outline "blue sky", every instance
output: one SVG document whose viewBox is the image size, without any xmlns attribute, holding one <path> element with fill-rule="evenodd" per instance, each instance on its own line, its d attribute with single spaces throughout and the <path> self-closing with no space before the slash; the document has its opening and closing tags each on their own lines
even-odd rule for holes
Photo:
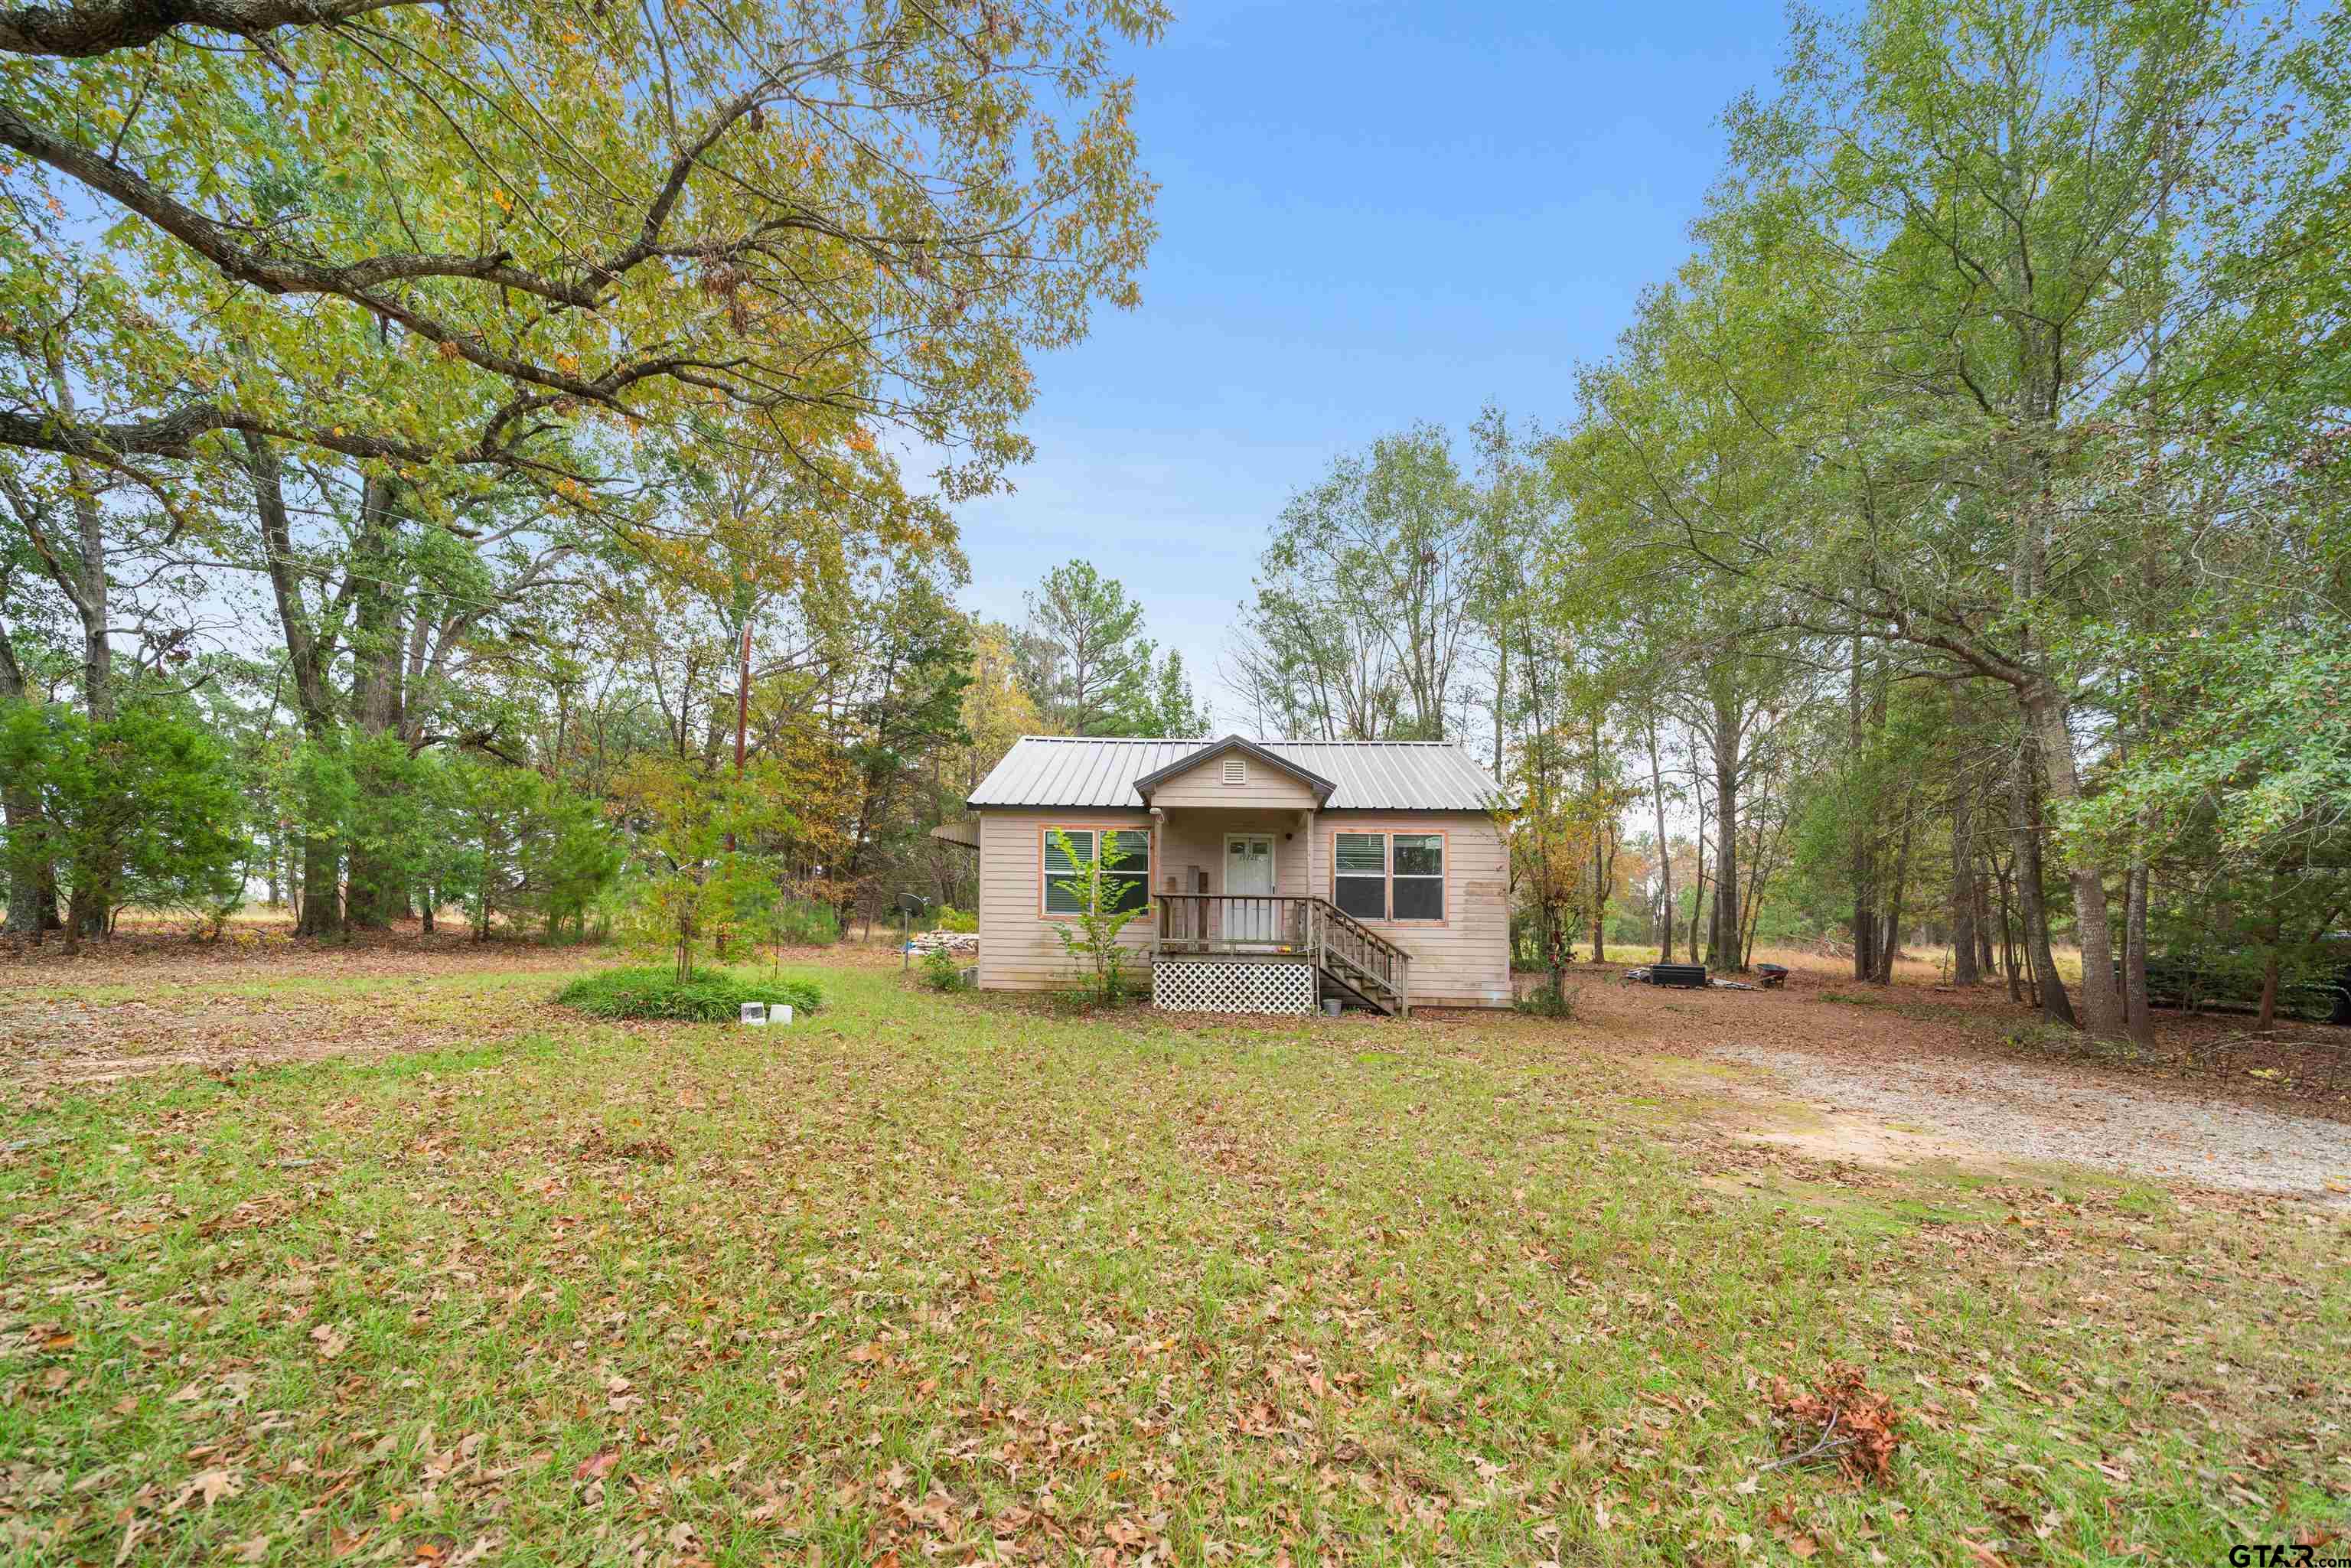
<svg viewBox="0 0 2351 1568">
<path fill-rule="evenodd" d="M 962 509 L 972 611 L 1019 620 L 1023 591 L 1061 559 L 1088 558 L 1144 601 L 1152 635 L 1182 650 L 1222 719 L 1237 716 L 1214 668 L 1269 526 L 1289 494 L 1316 479 L 1332 456 L 1422 419 L 1463 431 L 1487 401 L 1547 423 L 1569 415 L 1574 365 L 1607 353 L 1646 285 L 1667 277 L 1687 252 L 1686 229 L 1721 165 L 1720 110 L 1741 89 L 1770 87 L 1784 35 L 1783 12 L 1770 4 L 1257 5 L 1184 0 L 1163 43 L 1133 54 L 1144 164 L 1161 182 L 1160 230 L 1135 312 L 1103 312 L 1087 343 L 1038 361 L 1038 402 L 1028 423 L 1038 458 L 1014 476 L 1018 492 Z"/>
</svg>

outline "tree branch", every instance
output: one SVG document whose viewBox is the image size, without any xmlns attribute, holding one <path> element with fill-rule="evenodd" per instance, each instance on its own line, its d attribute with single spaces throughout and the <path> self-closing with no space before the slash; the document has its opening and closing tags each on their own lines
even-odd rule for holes
<svg viewBox="0 0 2351 1568">
<path fill-rule="evenodd" d="M 80 59 L 146 46 L 182 27 L 208 28 L 254 39 L 281 27 L 334 26 L 372 12 L 421 4 L 425 0 L 78 0 L 69 4 L 10 5 L 0 9 L 0 52 Z"/>
</svg>

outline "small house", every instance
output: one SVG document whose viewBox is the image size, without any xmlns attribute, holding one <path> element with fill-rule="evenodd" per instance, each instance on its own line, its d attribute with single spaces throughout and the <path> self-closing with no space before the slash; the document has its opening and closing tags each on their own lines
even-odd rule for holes
<svg viewBox="0 0 2351 1568">
<path fill-rule="evenodd" d="M 1493 779 L 1454 742 L 1255 742 L 1233 735 L 1217 741 L 1028 737 L 1019 740 L 967 799 L 977 825 L 981 989 L 1061 989 L 1074 977 L 1054 925 L 1078 912 L 1068 851 L 1102 863 L 1124 905 L 1145 912 L 1123 932 L 1159 1007 L 1186 1010 L 1306 1013 L 1331 998 L 1400 1015 L 1414 1006 L 1499 1007 L 1510 1005 L 1507 849 L 1494 813 L 1500 794 Z"/>
</svg>

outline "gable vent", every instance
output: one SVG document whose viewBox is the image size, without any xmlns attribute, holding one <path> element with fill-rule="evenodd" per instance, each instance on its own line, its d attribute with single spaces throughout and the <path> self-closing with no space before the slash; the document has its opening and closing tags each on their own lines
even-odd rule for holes
<svg viewBox="0 0 2351 1568">
<path fill-rule="evenodd" d="M 1241 757 L 1233 756 L 1223 758 L 1221 766 L 1221 782 L 1226 785 L 1245 785 L 1247 781 L 1247 759 Z"/>
</svg>

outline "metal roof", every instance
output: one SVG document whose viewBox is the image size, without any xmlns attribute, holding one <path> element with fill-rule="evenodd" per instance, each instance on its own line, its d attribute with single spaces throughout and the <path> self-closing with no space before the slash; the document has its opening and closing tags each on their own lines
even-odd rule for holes
<svg viewBox="0 0 2351 1568">
<path fill-rule="evenodd" d="M 1275 740 L 1253 744 L 1334 785 L 1323 809 L 1331 810 L 1490 810 L 1501 793 L 1490 776 L 1455 742 Z M 1141 808 L 1136 780 L 1222 748 L 1224 740 L 1040 737 L 1023 737 L 969 796 L 971 807 L 1043 807 Z"/>
<path fill-rule="evenodd" d="M 929 830 L 929 838 L 968 850 L 977 851 L 979 843 L 977 821 L 956 821 L 942 823 Z"/>
</svg>

